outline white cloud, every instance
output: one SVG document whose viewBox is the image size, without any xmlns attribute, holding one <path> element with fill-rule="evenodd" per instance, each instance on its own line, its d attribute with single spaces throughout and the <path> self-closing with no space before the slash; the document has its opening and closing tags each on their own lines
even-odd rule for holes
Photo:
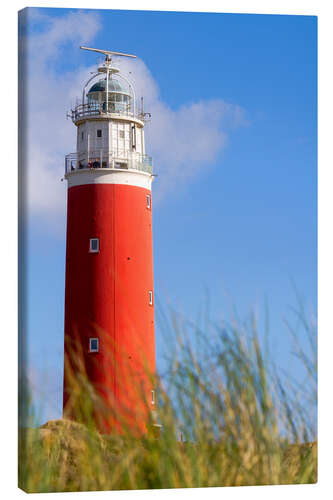
<svg viewBox="0 0 333 500">
<path fill-rule="evenodd" d="M 172 110 L 159 98 L 159 89 L 144 61 L 119 58 L 116 65 L 133 81 L 136 89 L 137 96 L 144 96 L 145 109 L 152 113 L 152 122 L 146 126 L 146 135 L 147 153 L 153 155 L 155 172 L 160 175 L 159 182 L 154 185 L 154 198 L 155 202 L 163 198 L 166 193 L 174 189 L 195 176 L 203 169 L 208 169 L 217 158 L 226 145 L 228 140 L 227 129 L 246 124 L 243 108 L 227 103 L 221 99 L 202 100 L 195 103 L 185 104 L 176 110 Z"/>
<path fill-rule="evenodd" d="M 80 95 L 83 81 L 93 68 L 79 68 L 72 72 L 61 68 L 66 66 L 66 54 L 71 58 L 81 43 L 90 43 L 100 28 L 99 18 L 96 14 L 77 11 L 56 19 L 45 15 L 34 9 L 28 9 L 27 24 L 37 22 L 41 23 L 46 28 L 41 32 L 22 38 L 20 48 L 22 52 L 21 60 L 24 64 L 25 74 L 21 75 L 20 84 L 25 86 L 22 111 L 26 116 L 21 116 L 25 128 L 26 146 L 22 156 L 27 175 L 26 188 L 27 209 L 29 216 L 38 216 L 46 223 L 58 226 L 63 232 L 63 222 L 66 205 L 66 186 L 61 180 L 64 173 L 64 156 L 75 148 L 76 137 L 75 128 L 70 120 L 66 120 L 66 113 L 74 101 L 74 97 Z"/>
<path fill-rule="evenodd" d="M 72 12 L 63 17 L 53 18 L 46 15 L 40 15 L 37 10 L 38 21 L 42 20 L 47 30 L 30 36 L 26 44 L 28 59 L 27 104 L 27 136 L 28 208 L 30 215 L 45 216 L 46 221 L 52 217 L 56 220 L 64 217 L 66 189 L 64 183 L 60 182 L 64 171 L 64 155 L 75 148 L 75 128 L 70 120 L 65 120 L 65 114 L 76 97 L 81 95 L 82 85 L 95 67 L 82 67 L 72 71 L 60 70 L 62 66 L 58 62 L 72 56 L 80 45 L 90 43 L 101 27 L 98 15 L 90 12 Z M 162 199 L 166 193 L 197 175 L 203 169 L 207 169 L 217 158 L 227 143 L 227 131 L 231 125 L 236 126 L 244 123 L 244 114 L 241 108 L 227 103 L 220 99 L 202 101 L 195 103 L 185 104 L 175 111 L 160 99 L 158 86 L 144 62 L 139 59 L 134 60 L 120 59 L 117 64 L 134 82 L 138 97 L 144 96 L 146 110 L 152 113 L 152 123 L 146 125 L 147 153 L 154 157 L 155 170 L 161 177 L 154 187 L 154 201 Z"/>
</svg>

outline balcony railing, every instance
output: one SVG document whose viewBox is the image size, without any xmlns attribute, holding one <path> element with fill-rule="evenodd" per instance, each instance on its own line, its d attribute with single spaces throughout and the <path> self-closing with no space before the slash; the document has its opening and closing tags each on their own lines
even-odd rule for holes
<svg viewBox="0 0 333 500">
<path fill-rule="evenodd" d="M 70 115 L 69 115 L 74 123 L 79 120 L 91 117 L 95 117 L 108 115 L 113 114 L 130 117 L 136 118 L 142 121 L 144 121 L 145 118 L 143 113 L 134 113 L 130 106 L 123 103 L 109 103 L 108 108 L 105 102 L 103 103 L 93 103 L 81 104 L 77 105 L 73 110 L 72 108 Z"/>
<path fill-rule="evenodd" d="M 116 153 L 103 150 L 91 150 L 93 151 L 86 152 L 70 153 L 65 156 L 65 174 L 67 174 L 84 169 L 102 169 L 135 170 L 152 174 L 153 170 L 152 157 L 147 155 L 140 155 L 139 153 L 125 152 L 120 151 Z"/>
</svg>

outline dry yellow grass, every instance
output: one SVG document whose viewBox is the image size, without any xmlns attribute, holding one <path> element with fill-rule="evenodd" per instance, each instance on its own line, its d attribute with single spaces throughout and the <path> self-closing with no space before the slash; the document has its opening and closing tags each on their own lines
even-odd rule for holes
<svg viewBox="0 0 333 500">
<path fill-rule="evenodd" d="M 66 420 L 52 421 L 39 428 L 21 429 L 19 444 L 19 486 L 30 492 L 109 490 L 221 486 L 313 483 L 317 481 L 317 458 L 316 425 L 312 422 L 316 407 L 316 354 L 300 349 L 298 359 L 305 365 L 307 376 L 305 386 L 286 387 L 290 381 L 277 375 L 269 359 L 264 358 L 254 323 L 249 335 L 244 335 L 234 326 L 204 333 L 200 330 L 188 334 L 183 326 L 173 322 L 173 329 L 176 333 L 175 350 L 171 353 L 169 367 L 158 387 L 159 418 L 163 428 L 159 440 L 149 433 L 141 438 L 132 436 L 130 431 L 121 435 L 100 435 L 94 428 L 93 418 L 88 416 L 98 402 L 95 395 L 88 401 L 87 383 L 77 384 L 76 389 L 80 404 L 80 417 L 84 416 L 85 425 Z M 178 440 L 181 432 L 184 442 Z M 311 345 L 316 346 L 312 336 Z"/>
</svg>

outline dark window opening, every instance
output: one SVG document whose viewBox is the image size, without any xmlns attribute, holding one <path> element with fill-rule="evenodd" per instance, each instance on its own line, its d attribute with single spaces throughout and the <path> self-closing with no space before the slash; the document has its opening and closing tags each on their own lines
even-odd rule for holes
<svg viewBox="0 0 333 500">
<path fill-rule="evenodd" d="M 136 129 L 134 124 L 132 127 L 132 148 L 135 149 L 136 149 Z"/>
<path fill-rule="evenodd" d="M 97 238 L 93 238 L 91 239 L 90 240 L 90 252 L 95 253 L 99 252 L 99 239 Z"/>
<path fill-rule="evenodd" d="M 99 352 L 99 339 L 97 338 L 90 338 L 89 341 L 89 351 L 92 352 Z"/>
<path fill-rule="evenodd" d="M 97 131 L 97 137 L 101 138 L 102 136 L 102 131 L 103 130 L 99 129 Z"/>
</svg>

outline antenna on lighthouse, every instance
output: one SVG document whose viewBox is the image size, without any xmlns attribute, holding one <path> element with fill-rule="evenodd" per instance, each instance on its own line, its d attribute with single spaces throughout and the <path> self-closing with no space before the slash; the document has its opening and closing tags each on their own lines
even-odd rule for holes
<svg viewBox="0 0 333 500">
<path fill-rule="evenodd" d="M 111 55 L 122 56 L 134 58 L 138 57 L 136 55 L 118 52 L 105 50 L 93 48 L 86 47 L 84 46 L 80 46 L 80 49 L 92 51 L 99 53 L 102 53 L 106 55 L 106 59 L 107 61 L 111 61 Z"/>
<path fill-rule="evenodd" d="M 134 115 L 136 111 L 135 96 L 134 88 L 132 84 L 125 76 L 120 74 L 120 70 L 117 68 L 112 66 L 112 60 L 111 56 L 113 55 L 127 57 L 136 58 L 137 56 L 133 54 L 124 53 L 113 51 L 94 48 L 84 46 L 80 46 L 80 49 L 101 53 L 105 55 L 105 59 L 103 63 L 98 65 L 97 73 L 94 73 L 94 75 L 86 84 L 84 88 L 83 93 L 82 104 L 85 105 L 85 89 L 87 85 L 98 73 L 102 73 L 106 74 L 106 85 L 107 103 L 110 90 L 109 89 L 109 79 L 112 79 L 112 74 L 118 73 L 118 76 L 125 80 L 133 92 L 134 110 Z"/>
</svg>

